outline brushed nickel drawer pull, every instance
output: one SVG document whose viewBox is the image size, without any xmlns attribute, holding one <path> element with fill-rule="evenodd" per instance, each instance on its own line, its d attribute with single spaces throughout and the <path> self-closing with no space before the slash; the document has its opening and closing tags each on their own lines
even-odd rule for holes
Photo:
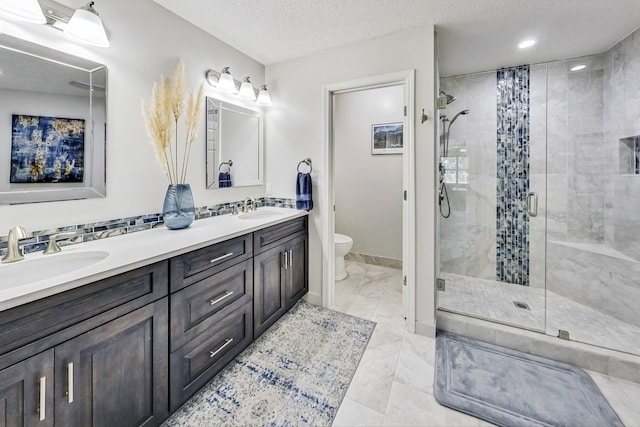
<svg viewBox="0 0 640 427">
<path fill-rule="evenodd" d="M 44 376 L 39 379 L 39 410 L 38 408 L 39 416 L 39 420 L 44 422 L 46 415 L 46 376 Z"/>
<path fill-rule="evenodd" d="M 293 254 L 292 250 L 290 250 L 288 251 L 289 255 L 289 267 L 292 267 L 293 259 Z"/>
<path fill-rule="evenodd" d="M 69 362 L 67 366 L 67 384 L 68 382 L 67 389 L 68 403 L 72 403 L 74 399 L 74 394 L 73 373 L 73 362 Z"/>
<path fill-rule="evenodd" d="M 210 259 L 210 263 L 214 263 L 221 260 L 225 259 L 234 255 L 233 251 L 224 255 L 218 257 L 211 260 Z"/>
<path fill-rule="evenodd" d="M 288 269 L 288 252 L 285 251 L 283 254 L 284 265 L 284 269 Z"/>
<path fill-rule="evenodd" d="M 234 291 L 227 291 L 225 294 L 218 298 L 210 301 L 210 305 L 212 305 L 212 306 L 218 303 L 227 298 L 233 294 L 234 294 Z"/>
<path fill-rule="evenodd" d="M 210 358 L 212 358 L 230 344 L 233 340 L 233 338 L 229 338 L 227 339 L 226 339 L 224 344 L 219 348 L 215 351 L 210 351 Z"/>
</svg>

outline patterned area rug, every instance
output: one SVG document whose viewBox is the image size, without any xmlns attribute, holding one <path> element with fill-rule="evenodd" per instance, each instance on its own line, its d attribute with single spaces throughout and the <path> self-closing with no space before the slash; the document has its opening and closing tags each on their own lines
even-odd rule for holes
<svg viewBox="0 0 640 427">
<path fill-rule="evenodd" d="M 570 365 L 512 350 L 438 330 L 436 342 L 436 364 L 434 394 L 440 404 L 488 421 L 499 426 L 519 427 L 530 426 L 592 426 L 623 427 L 622 423 L 589 375 L 582 370 Z"/>
<path fill-rule="evenodd" d="M 375 326 L 373 322 L 319 307 L 301 301 L 288 312 L 178 410 L 164 425 L 169 426 L 330 426 L 342 401 Z"/>
</svg>

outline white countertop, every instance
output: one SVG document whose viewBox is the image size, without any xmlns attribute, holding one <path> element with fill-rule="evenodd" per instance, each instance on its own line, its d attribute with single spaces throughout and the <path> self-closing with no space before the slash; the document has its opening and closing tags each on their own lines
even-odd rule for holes
<svg viewBox="0 0 640 427">
<path fill-rule="evenodd" d="M 258 211 L 273 211 L 282 214 L 275 217 L 251 219 L 239 219 L 238 215 L 224 215 L 195 221 L 189 228 L 181 230 L 169 230 L 163 226 L 154 229 L 63 247 L 61 253 L 50 255 L 44 255 L 40 252 L 26 255 L 24 260 L 14 263 L 0 265 L 0 311 L 4 310 L 49 296 L 169 258 L 299 217 L 306 216 L 308 212 L 291 209 L 262 207 Z M 61 256 L 72 257 L 74 253 L 79 257 L 106 252 L 109 256 L 90 265 L 57 275 L 53 273 L 47 277 L 42 273 L 55 265 L 55 258 Z M 24 274 L 30 274 L 30 270 L 38 270 L 38 279 L 18 286 L 12 286 L 11 276 L 15 277 L 15 268 L 24 269 Z"/>
</svg>

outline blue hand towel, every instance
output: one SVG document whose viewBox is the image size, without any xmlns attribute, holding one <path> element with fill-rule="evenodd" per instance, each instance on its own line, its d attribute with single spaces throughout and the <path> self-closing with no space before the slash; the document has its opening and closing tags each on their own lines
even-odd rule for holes
<svg viewBox="0 0 640 427">
<path fill-rule="evenodd" d="M 297 176 L 296 185 L 296 208 L 299 210 L 304 210 L 308 211 L 312 210 L 313 206 L 312 195 L 312 184 L 311 175 L 308 173 L 303 173 L 299 172 Z"/>
<path fill-rule="evenodd" d="M 230 187 L 232 187 L 231 176 L 229 172 L 220 172 L 219 175 L 218 180 L 219 184 L 219 188 Z"/>
</svg>

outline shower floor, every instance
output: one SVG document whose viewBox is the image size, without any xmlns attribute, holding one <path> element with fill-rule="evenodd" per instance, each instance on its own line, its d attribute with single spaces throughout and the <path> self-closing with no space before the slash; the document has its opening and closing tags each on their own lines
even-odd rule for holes
<svg viewBox="0 0 640 427">
<path fill-rule="evenodd" d="M 559 330 L 569 331 L 571 340 L 634 354 L 640 354 L 640 328 L 554 293 L 540 288 L 528 287 L 442 272 L 441 276 L 446 282 L 445 291 L 438 291 L 438 309 L 471 316 L 546 333 L 556 337 Z M 526 304 L 529 308 L 521 308 L 522 304 Z"/>
</svg>

